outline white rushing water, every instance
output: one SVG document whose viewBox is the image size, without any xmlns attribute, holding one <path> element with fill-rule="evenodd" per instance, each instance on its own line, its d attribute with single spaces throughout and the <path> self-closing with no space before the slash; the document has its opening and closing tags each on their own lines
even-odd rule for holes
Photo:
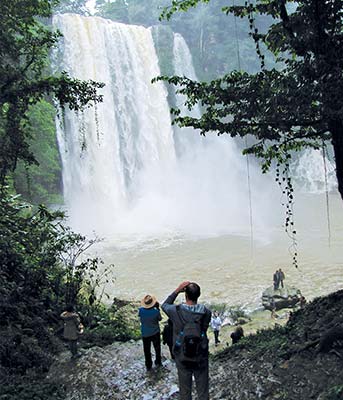
<svg viewBox="0 0 343 400">
<path fill-rule="evenodd" d="M 157 58 L 150 29 L 112 22 L 101 18 L 65 14 L 54 17 L 54 24 L 63 34 L 64 40 L 59 49 L 59 68 L 66 70 L 74 77 L 101 81 L 107 84 L 103 90 L 104 102 L 78 115 L 66 109 L 63 130 L 58 122 L 58 139 L 62 158 L 64 195 L 72 226 L 86 233 L 94 230 L 124 245 L 141 241 L 170 239 L 181 236 L 205 237 L 226 233 L 249 235 L 249 211 L 246 161 L 234 141 L 227 137 L 218 138 L 213 135 L 201 139 L 198 132 L 191 129 L 172 128 L 166 89 L 163 83 L 151 84 L 151 79 L 160 74 Z M 265 186 L 265 192 L 256 192 L 254 199 L 258 212 L 254 221 L 256 229 L 263 229 L 267 219 L 270 186 L 266 177 L 262 177 L 258 169 L 252 171 L 255 186 Z M 174 73 L 196 79 L 190 53 L 184 40 L 178 33 L 174 36 Z M 177 96 L 178 105 L 182 105 L 184 98 Z M 200 115 L 199 109 L 195 109 L 192 115 Z"/>
<path fill-rule="evenodd" d="M 183 279 L 197 280 L 206 290 L 204 296 L 208 300 L 257 306 L 262 290 L 271 284 L 272 274 L 277 265 L 285 270 L 289 283 L 300 286 L 307 297 L 343 287 L 341 276 L 342 204 L 335 196 L 330 236 L 328 231 L 324 197 L 308 193 L 321 193 L 325 190 L 322 158 L 319 152 L 306 152 L 293 167 L 305 193 L 296 197 L 295 206 L 299 245 L 299 270 L 291 265 L 290 240 L 282 228 L 284 217 L 283 199 L 272 175 L 262 175 L 255 160 L 249 157 L 252 212 L 250 212 L 247 163 L 239 144 L 227 136 L 216 137 L 213 133 L 204 138 L 192 129 L 172 128 L 166 89 L 162 82 L 151 84 L 151 79 L 161 74 L 150 29 L 117 23 L 100 18 L 65 14 L 55 16 L 53 21 L 64 37 L 55 56 L 56 68 L 67 71 L 74 77 L 104 82 L 104 102 L 79 114 L 65 110 L 64 121 L 57 121 L 59 147 L 62 159 L 64 196 L 70 223 L 74 229 L 87 234 L 93 231 L 106 238 L 106 242 L 97 250 L 107 263 L 113 263 L 118 267 L 113 271 L 118 280 L 110 291 L 119 297 L 136 298 L 150 291 L 162 298 Z M 174 74 L 196 79 L 190 52 L 183 38 L 175 33 L 173 48 Z M 332 164 L 327 160 L 328 189 L 334 192 L 335 182 Z M 184 97 L 177 95 L 176 100 L 183 113 L 190 113 L 183 105 Z M 200 108 L 195 108 L 190 115 L 200 116 Z M 252 247 L 251 227 L 253 231 L 254 242 Z"/>
<path fill-rule="evenodd" d="M 134 200 L 140 198 L 142 189 L 147 184 L 146 177 L 156 177 L 157 185 L 164 185 L 160 171 L 172 167 L 175 161 L 175 153 L 168 105 L 166 99 L 167 93 L 162 83 L 151 85 L 151 79 L 159 74 L 158 62 L 150 30 L 140 27 L 115 23 L 99 18 L 65 14 L 54 17 L 54 23 L 63 33 L 64 41 L 60 56 L 63 60 L 60 64 L 60 68 L 68 71 L 72 76 L 82 79 L 92 79 L 107 84 L 102 91 L 105 102 L 78 115 L 67 110 L 65 114 L 64 130 L 59 126 L 58 138 L 62 160 L 64 194 L 73 225 L 83 231 L 94 230 L 107 233 Z"/>
</svg>

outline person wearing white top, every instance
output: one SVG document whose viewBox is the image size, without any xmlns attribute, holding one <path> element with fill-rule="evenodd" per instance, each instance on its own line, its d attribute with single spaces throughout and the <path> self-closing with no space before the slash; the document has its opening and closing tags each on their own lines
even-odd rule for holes
<svg viewBox="0 0 343 400">
<path fill-rule="evenodd" d="M 215 346 L 217 346 L 220 342 L 219 337 L 219 333 L 222 323 L 222 322 L 219 316 L 218 312 L 214 312 L 213 316 L 210 323 L 212 329 L 213 329 L 215 341 Z"/>
</svg>

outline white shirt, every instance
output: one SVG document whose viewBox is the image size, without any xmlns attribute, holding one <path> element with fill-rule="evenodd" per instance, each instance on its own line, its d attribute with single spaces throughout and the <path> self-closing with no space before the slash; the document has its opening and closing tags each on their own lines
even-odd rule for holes
<svg viewBox="0 0 343 400">
<path fill-rule="evenodd" d="M 219 316 L 215 317 L 212 317 L 211 320 L 210 325 L 211 323 L 211 327 L 213 330 L 217 330 L 219 331 L 221 327 L 222 323 L 222 322 Z"/>
</svg>

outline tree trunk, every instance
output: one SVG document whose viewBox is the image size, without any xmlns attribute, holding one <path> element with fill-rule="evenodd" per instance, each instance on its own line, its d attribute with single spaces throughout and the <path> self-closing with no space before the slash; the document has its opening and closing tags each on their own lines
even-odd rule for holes
<svg viewBox="0 0 343 400">
<path fill-rule="evenodd" d="M 330 122 L 330 130 L 332 134 L 332 142 L 334 150 L 335 159 L 336 167 L 336 173 L 338 184 L 338 189 L 341 195 L 343 201 L 343 126 L 342 121 L 336 120 Z"/>
</svg>

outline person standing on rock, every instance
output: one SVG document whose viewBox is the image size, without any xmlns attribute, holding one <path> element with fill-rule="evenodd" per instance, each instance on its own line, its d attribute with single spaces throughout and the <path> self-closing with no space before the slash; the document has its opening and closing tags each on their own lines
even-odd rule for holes
<svg viewBox="0 0 343 400">
<path fill-rule="evenodd" d="M 222 323 L 222 322 L 219 316 L 218 312 L 214 312 L 214 315 L 212 316 L 210 324 L 214 334 L 215 342 L 215 346 L 219 346 L 218 345 L 220 342 L 219 338 L 219 334 Z"/>
<path fill-rule="evenodd" d="M 283 282 L 285 278 L 285 275 L 281 268 L 278 271 L 279 284 L 281 284 L 281 287 L 284 288 L 284 284 Z"/>
<path fill-rule="evenodd" d="M 279 287 L 279 282 L 280 284 L 279 277 L 279 272 L 280 271 L 276 270 L 273 275 L 273 284 L 274 290 L 277 290 Z"/>
<path fill-rule="evenodd" d="M 151 295 L 145 295 L 141 302 L 141 306 L 139 309 L 139 316 L 141 324 L 141 330 L 145 360 L 145 364 L 147 371 L 150 371 L 152 367 L 152 363 L 151 344 L 153 344 L 155 352 L 155 365 L 158 367 L 162 365 L 161 358 L 161 345 L 160 332 L 159 321 L 162 319 L 160 314 L 159 305 L 155 297 Z"/>
<path fill-rule="evenodd" d="M 79 337 L 83 332 L 83 326 L 81 322 L 79 314 L 74 311 L 74 306 L 70 304 L 66 306 L 66 309 L 60 316 L 63 321 L 63 335 L 64 339 L 68 342 L 70 350 L 72 355 L 71 358 L 74 359 L 79 357 L 77 343 Z"/>
<path fill-rule="evenodd" d="M 162 305 L 162 309 L 172 321 L 173 325 L 173 352 L 178 373 L 180 400 L 192 400 L 192 377 L 194 377 L 195 381 L 198 400 L 209 400 L 209 394 L 208 348 L 208 339 L 206 334 L 211 318 L 211 311 L 202 304 L 198 304 L 198 299 L 200 295 L 200 289 L 199 285 L 193 282 L 185 281 L 180 284 L 173 293 L 172 292 Z M 185 302 L 180 305 L 175 305 L 174 302 L 180 292 L 185 292 Z"/>
</svg>

